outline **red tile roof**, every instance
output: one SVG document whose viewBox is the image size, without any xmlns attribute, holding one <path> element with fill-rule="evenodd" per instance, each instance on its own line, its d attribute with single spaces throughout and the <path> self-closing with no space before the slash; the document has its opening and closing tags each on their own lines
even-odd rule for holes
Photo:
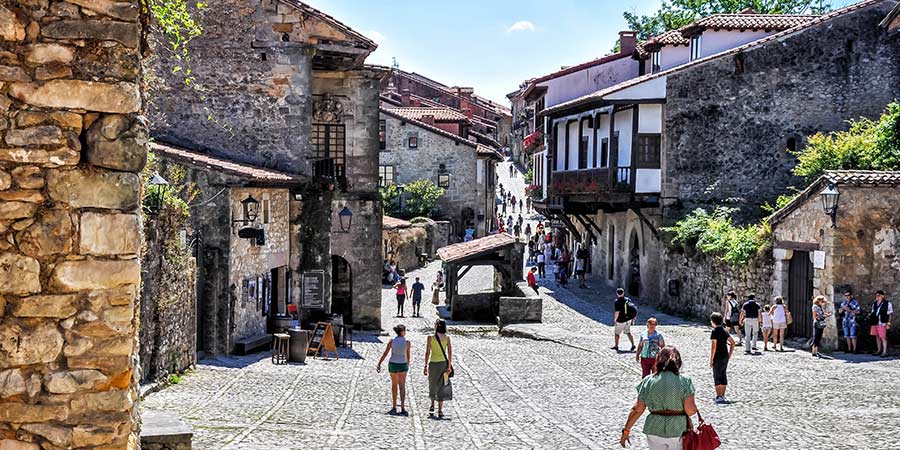
<svg viewBox="0 0 900 450">
<path fill-rule="evenodd" d="M 438 249 L 437 254 L 439 258 L 445 262 L 452 262 L 459 261 L 494 252 L 499 251 L 516 244 L 516 239 L 511 235 L 507 233 L 499 233 L 475 239 L 471 241 L 462 243 L 455 244 Z"/>
<path fill-rule="evenodd" d="M 394 70 L 402 76 L 406 77 L 427 85 L 433 88 L 444 92 L 452 97 L 460 98 L 456 93 L 452 92 L 451 88 L 441 83 L 414 72 L 408 72 L 398 69 Z M 472 99 L 477 105 L 491 109 L 495 114 L 511 116 L 511 110 L 507 107 L 480 96 L 473 94 Z"/>
<path fill-rule="evenodd" d="M 394 111 L 398 108 L 387 108 L 383 106 L 379 108 L 381 114 L 384 114 L 393 117 L 402 121 L 406 121 L 413 124 L 418 127 L 437 134 L 451 139 L 459 143 L 473 148 L 477 147 L 477 142 L 463 138 L 462 137 L 413 118 L 409 118 Z"/>
<path fill-rule="evenodd" d="M 852 170 L 835 170 L 826 172 L 787 204 L 779 210 L 770 215 L 767 221 L 774 226 L 786 219 L 790 214 L 809 199 L 817 196 L 828 184 L 845 185 L 860 187 L 900 186 L 900 171 L 874 171 Z"/>
<path fill-rule="evenodd" d="M 197 167 L 234 175 L 250 181 L 278 184 L 298 184 L 307 180 L 299 175 L 280 172 L 260 167 L 237 162 L 196 151 L 152 141 L 149 145 L 151 151 L 161 156 Z"/>
<path fill-rule="evenodd" d="M 408 228 L 412 225 L 411 222 L 384 215 L 382 221 L 383 229 L 387 230 L 389 229 L 404 228 Z"/>
<path fill-rule="evenodd" d="M 748 13 L 741 13 L 737 14 L 715 14 L 698 20 L 678 30 L 685 36 L 699 33 L 706 29 L 741 30 L 763 30 L 780 31 L 804 24 L 818 17 L 817 15 L 764 14 Z"/>
<path fill-rule="evenodd" d="M 653 36 L 643 43 L 643 47 L 652 47 L 670 45 L 689 45 L 691 41 L 682 34 L 681 30 L 671 30 L 656 36 Z"/>
<path fill-rule="evenodd" d="M 484 141 L 485 145 L 488 145 L 494 148 L 498 148 L 501 147 L 500 143 L 490 136 L 470 129 L 469 134 L 476 137 L 476 139 L 480 141 Z"/>
<path fill-rule="evenodd" d="M 278 0 L 279 2 L 290 6 L 309 14 L 317 17 L 346 33 L 359 41 L 362 47 L 373 51 L 378 47 L 375 42 L 359 33 L 333 17 L 302 2 L 297 0 Z"/>
<path fill-rule="evenodd" d="M 640 76 L 581 97 L 554 106 L 541 111 L 540 115 L 547 115 L 583 105 L 601 99 L 605 96 L 634 86 L 644 82 L 678 73 L 715 59 L 749 50 L 762 45 L 802 31 L 843 15 L 883 2 L 888 0 L 865 0 L 860 2 L 817 17 L 794 27 L 728 50 L 683 64 L 661 72 Z"/>
<path fill-rule="evenodd" d="M 400 107 L 398 108 L 389 108 L 394 112 L 405 117 L 412 119 L 419 120 L 428 115 L 433 116 L 436 121 L 468 121 L 468 117 L 466 115 L 446 107 Z"/>
</svg>

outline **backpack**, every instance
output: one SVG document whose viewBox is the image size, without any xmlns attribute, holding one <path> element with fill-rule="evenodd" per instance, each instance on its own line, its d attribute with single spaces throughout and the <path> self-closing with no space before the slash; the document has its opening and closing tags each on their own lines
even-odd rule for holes
<svg viewBox="0 0 900 450">
<path fill-rule="evenodd" d="M 740 311 L 739 304 L 737 300 L 729 300 L 730 307 L 730 315 L 728 319 L 733 322 L 738 322 L 740 317 Z"/>
<path fill-rule="evenodd" d="M 637 310 L 636 306 L 629 298 L 625 298 L 624 312 L 625 322 L 630 321 L 635 319 L 637 315 Z"/>
</svg>

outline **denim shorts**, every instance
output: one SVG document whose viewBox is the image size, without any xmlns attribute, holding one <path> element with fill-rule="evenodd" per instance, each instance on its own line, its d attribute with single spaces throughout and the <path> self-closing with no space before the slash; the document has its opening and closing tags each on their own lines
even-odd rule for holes
<svg viewBox="0 0 900 450">
<path fill-rule="evenodd" d="M 842 323 L 843 333 L 844 337 L 850 338 L 851 337 L 857 337 L 857 324 L 855 320 L 849 321 L 844 320 Z"/>
</svg>

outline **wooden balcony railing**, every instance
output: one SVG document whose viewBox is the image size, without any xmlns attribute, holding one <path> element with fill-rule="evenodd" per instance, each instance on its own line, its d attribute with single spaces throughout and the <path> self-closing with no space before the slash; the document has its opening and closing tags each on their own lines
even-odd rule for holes
<svg viewBox="0 0 900 450">
<path fill-rule="evenodd" d="M 551 176 L 550 195 L 575 195 L 617 193 L 628 193 L 632 192 L 631 167 L 618 167 L 616 168 L 604 168 L 563 171 L 554 171 Z"/>
</svg>

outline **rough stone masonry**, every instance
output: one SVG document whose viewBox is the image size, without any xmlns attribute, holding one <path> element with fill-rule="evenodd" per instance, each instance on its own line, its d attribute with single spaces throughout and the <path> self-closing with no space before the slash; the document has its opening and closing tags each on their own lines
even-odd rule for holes
<svg viewBox="0 0 900 450">
<path fill-rule="evenodd" d="M 5 0 L 0 3 L 0 449 L 23 450 L 71 448 L 104 449 L 137 448 L 136 381 L 137 354 L 135 301 L 140 279 L 140 172 L 146 161 L 147 125 L 141 117 L 139 5 L 137 1 L 85 0 Z"/>
</svg>

